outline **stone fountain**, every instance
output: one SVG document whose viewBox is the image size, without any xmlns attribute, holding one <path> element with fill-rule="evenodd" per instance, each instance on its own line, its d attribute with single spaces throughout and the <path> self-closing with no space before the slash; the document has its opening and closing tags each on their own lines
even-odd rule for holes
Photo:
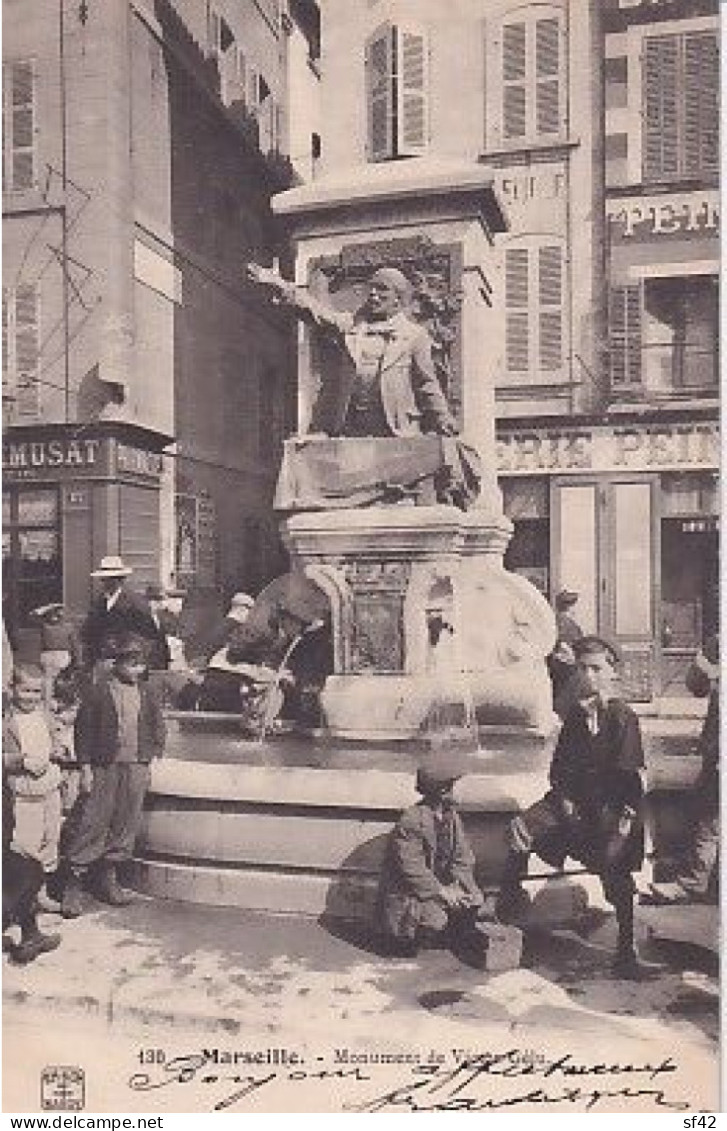
<svg viewBox="0 0 727 1131">
<path fill-rule="evenodd" d="M 473 773 L 460 783 L 460 797 L 485 884 L 496 876 L 503 853 L 502 832 L 509 815 L 541 792 L 554 720 L 545 658 L 554 645 L 554 620 L 548 604 L 527 581 L 504 570 L 503 557 L 511 533 L 495 475 L 494 379 L 502 355 L 501 270 L 495 237 L 507 222 L 485 167 L 416 160 L 372 166 L 281 193 L 272 203 L 296 246 L 296 295 L 341 313 L 359 308 L 368 279 L 377 267 L 398 267 L 412 283 L 415 311 L 431 333 L 437 370 L 458 435 L 339 436 L 329 423 L 341 383 L 340 360 L 314 317 L 299 329 L 298 433 L 286 443 L 276 502 L 293 569 L 324 594 L 330 610 L 332 665 L 320 695 L 321 726 L 313 733 L 261 745 L 239 737 L 233 720 L 176 719 L 168 756 L 156 766 L 141 847 L 139 882 L 145 889 L 171 898 L 358 917 L 367 914 L 385 834 L 400 809 L 414 800 L 413 769 L 424 751 L 457 745 L 470 754 Z"/>
</svg>

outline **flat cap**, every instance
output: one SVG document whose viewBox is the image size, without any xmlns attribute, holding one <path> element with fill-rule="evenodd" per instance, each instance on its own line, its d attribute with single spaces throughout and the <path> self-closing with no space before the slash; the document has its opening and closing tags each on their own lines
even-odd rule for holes
<svg viewBox="0 0 727 1131">
<path fill-rule="evenodd" d="M 577 660 L 589 655 L 605 653 L 613 665 L 621 664 L 622 658 L 620 650 L 614 643 L 600 636 L 592 634 L 584 636 L 574 642 L 571 646 Z"/>
</svg>

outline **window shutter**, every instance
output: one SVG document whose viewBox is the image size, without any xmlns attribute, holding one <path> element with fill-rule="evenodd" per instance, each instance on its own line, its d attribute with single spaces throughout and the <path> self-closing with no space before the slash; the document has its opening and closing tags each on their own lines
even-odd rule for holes
<svg viewBox="0 0 727 1131">
<path fill-rule="evenodd" d="M 505 24 L 503 31 L 502 49 L 503 97 L 503 126 L 505 138 L 525 137 L 527 123 L 526 80 L 527 48 L 526 27 L 524 23 Z"/>
<path fill-rule="evenodd" d="M 3 167 L 3 189 L 11 191 L 22 191 L 32 188 L 35 182 L 35 74 L 33 61 L 7 63 L 3 70 L 4 128 Z"/>
<path fill-rule="evenodd" d="M 509 372 L 524 372 L 528 371 L 530 354 L 529 343 L 529 256 L 527 248 L 512 248 L 506 250 L 505 261 L 506 315 L 506 367 Z"/>
<path fill-rule="evenodd" d="M 399 26 L 396 30 L 397 54 L 397 123 L 398 137 L 397 156 L 421 154 L 425 150 L 427 141 L 428 63 L 426 38 L 423 32 Z"/>
<path fill-rule="evenodd" d="M 643 66 L 644 80 L 644 178 L 651 181 L 666 179 L 678 175 L 679 166 L 679 45 L 677 36 L 655 36 L 646 39 Z"/>
<path fill-rule="evenodd" d="M 368 160 L 381 161 L 394 156 L 394 80 L 393 76 L 394 58 L 394 29 L 389 23 L 379 27 L 368 40 L 365 47 L 365 66 L 367 117 L 367 136 Z"/>
<path fill-rule="evenodd" d="M 609 310 L 609 326 L 611 382 L 614 389 L 634 387 L 641 384 L 642 376 L 642 307 L 641 288 L 638 284 L 611 288 Z"/>
<path fill-rule="evenodd" d="M 538 254 L 539 328 L 539 363 L 541 370 L 552 371 L 560 369 L 563 363 L 563 253 L 561 245 L 540 247 Z"/>
<path fill-rule="evenodd" d="M 536 20 L 535 29 L 536 133 L 540 135 L 557 134 L 560 130 L 561 120 L 560 107 L 560 26 L 557 18 Z"/>
<path fill-rule="evenodd" d="M 39 312 L 38 289 L 35 284 L 18 285 L 15 294 L 15 364 L 17 388 L 16 417 L 35 420 L 39 413 L 38 365 L 39 361 Z"/>
<path fill-rule="evenodd" d="M 684 36 L 684 142 L 683 146 L 684 172 L 689 174 L 718 173 L 719 169 L 719 53 L 716 33 L 689 33 Z"/>
<path fill-rule="evenodd" d="M 9 345 L 9 309 L 8 292 L 7 288 L 2 288 L 2 372 L 3 394 L 9 394 L 13 383 L 10 370 Z"/>
</svg>

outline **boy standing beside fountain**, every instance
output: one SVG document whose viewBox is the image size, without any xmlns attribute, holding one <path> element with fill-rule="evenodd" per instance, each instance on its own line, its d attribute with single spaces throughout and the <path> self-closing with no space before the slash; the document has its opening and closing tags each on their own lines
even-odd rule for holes
<svg viewBox="0 0 727 1131">
<path fill-rule="evenodd" d="M 87 688 L 82 698 L 75 724 L 76 755 L 81 766 L 81 796 L 78 810 L 70 820 L 63 852 L 65 881 L 62 903 L 63 917 L 74 918 L 82 913 L 81 880 L 85 872 L 94 872 L 96 894 L 105 902 L 118 906 L 128 904 L 133 896 L 119 885 L 117 868 L 130 859 L 139 828 L 145 796 L 150 782 L 150 762 L 163 754 L 166 732 L 159 695 L 148 681 L 147 652 L 144 641 L 128 635 L 118 640 L 110 674 Z"/>
</svg>

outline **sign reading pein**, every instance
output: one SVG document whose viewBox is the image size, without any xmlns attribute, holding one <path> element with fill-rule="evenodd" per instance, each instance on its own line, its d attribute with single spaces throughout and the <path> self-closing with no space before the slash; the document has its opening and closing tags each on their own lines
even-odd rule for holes
<svg viewBox="0 0 727 1131">
<path fill-rule="evenodd" d="M 720 203 L 719 192 L 710 190 L 698 193 L 670 194 L 610 199 L 607 203 L 607 212 L 610 225 L 611 239 L 620 242 L 636 242 L 658 240 L 675 236 L 710 236 L 715 238 L 719 236 Z"/>
<path fill-rule="evenodd" d="M 553 474 L 592 471 L 716 470 L 719 465 L 719 446 L 718 425 L 712 421 L 669 425 L 663 424 L 644 425 L 632 424 L 615 427 L 598 427 L 583 429 L 548 429 L 498 434 L 497 446 L 498 475 L 512 475 Z"/>
</svg>

